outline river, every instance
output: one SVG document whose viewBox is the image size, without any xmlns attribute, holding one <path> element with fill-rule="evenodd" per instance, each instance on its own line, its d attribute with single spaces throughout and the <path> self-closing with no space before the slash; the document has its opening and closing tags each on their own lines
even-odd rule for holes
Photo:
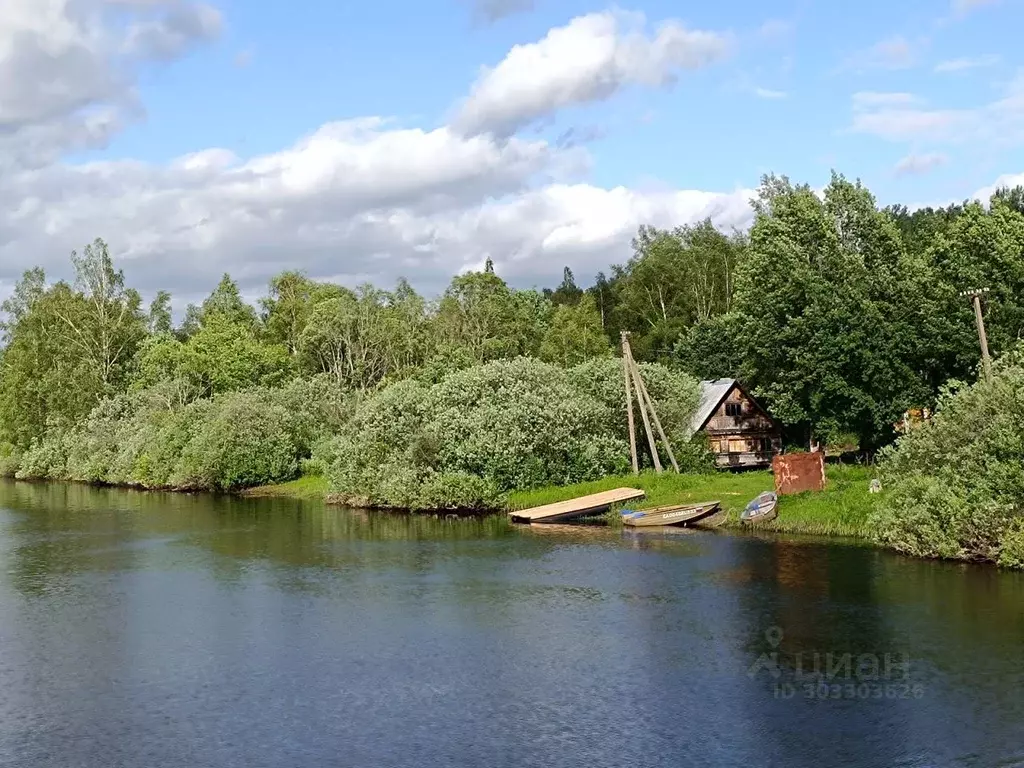
<svg viewBox="0 0 1024 768">
<path fill-rule="evenodd" d="M 368 514 L 297 501 L 166 494 L 5 482 L 0 485 L 0 766 L 112 768 L 371 766 L 1024 766 L 1024 576 L 990 568 L 911 560 L 856 545 L 716 533 L 653 533 L 585 527 L 515 528 L 501 519 L 455 520 Z"/>
</svg>

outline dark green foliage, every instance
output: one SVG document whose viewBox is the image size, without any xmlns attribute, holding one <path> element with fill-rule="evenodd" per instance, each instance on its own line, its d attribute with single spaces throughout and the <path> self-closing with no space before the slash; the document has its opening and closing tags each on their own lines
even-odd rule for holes
<svg viewBox="0 0 1024 768">
<path fill-rule="evenodd" d="M 344 498 L 374 505 L 416 508 L 492 508 L 498 504 L 502 493 L 512 489 L 583 481 L 628 467 L 628 449 L 623 434 L 615 429 L 617 419 L 603 401 L 573 386 L 574 377 L 564 369 L 525 358 L 508 361 L 498 361 L 453 373 L 434 385 L 411 380 L 394 384 L 365 400 L 339 438 L 332 477 L 334 490 Z"/>
<path fill-rule="evenodd" d="M 898 231 L 888 216 L 878 211 L 867 190 L 836 175 L 821 199 L 808 187 L 792 187 L 786 179 L 768 178 L 763 184 L 747 255 L 738 272 L 734 308 L 743 320 L 738 340 L 742 350 L 742 377 L 775 415 L 788 425 L 803 428 L 808 436 L 829 440 L 840 433 L 853 432 L 867 450 L 892 439 L 892 425 L 908 407 L 930 401 L 931 393 L 915 359 L 919 355 L 926 318 L 921 316 L 919 262 L 905 255 Z"/>
<path fill-rule="evenodd" d="M 24 479 L 54 479 L 155 488 L 230 490 L 291 479 L 317 439 L 339 428 L 350 417 L 351 399 L 325 379 L 295 381 L 276 389 L 256 389 L 171 405 L 159 387 L 104 400 L 79 424 L 70 429 L 51 428 L 21 455 L 8 449 L 3 470 Z"/>
<path fill-rule="evenodd" d="M 975 380 L 979 365 L 972 307 L 958 292 L 988 286 L 985 315 L 992 352 L 1003 356 L 1024 334 L 1024 190 L 1000 190 L 988 206 L 973 203 L 913 211 L 897 206 L 881 210 L 863 186 L 836 175 L 821 195 L 777 177 L 764 178 L 750 235 L 719 233 L 709 221 L 665 230 L 642 226 L 626 259 L 584 287 L 567 267 L 555 289 L 513 289 L 497 274 L 489 258 L 483 271 L 457 275 L 436 302 L 423 299 L 403 279 L 392 290 L 324 284 L 292 271 L 274 277 L 257 313 L 227 274 L 202 305 L 191 307 L 175 329 L 169 294 L 159 291 L 146 311 L 99 240 L 72 257 L 76 280 L 48 285 L 41 270 L 28 270 L 5 303 L 0 374 L 0 473 L 155 487 L 234 488 L 288 478 L 300 470 L 333 476 L 336 491 L 365 502 L 420 508 L 489 508 L 509 489 L 586 480 L 625 468 L 628 458 L 618 331 L 630 330 L 637 359 L 680 462 L 690 473 L 710 470 L 711 458 L 702 441 L 687 434 L 700 378 L 740 377 L 781 423 L 792 443 L 851 441 L 867 453 L 891 441 L 905 408 L 931 405 L 949 379 Z M 957 431 L 947 424 L 903 441 L 886 465 L 894 490 L 878 525 L 889 544 L 918 553 L 1024 562 L 1024 528 L 1017 517 L 1012 430 L 1002 416 L 997 435 L 976 424 L 981 440 L 942 438 Z M 968 421 L 950 396 L 942 405 L 950 424 Z M 962 396 L 963 409 L 983 409 L 991 394 Z M 652 463 L 638 419 L 642 464 Z M 975 447 L 967 459 L 952 448 L 959 440 Z M 945 472 L 988 479 L 955 482 Z"/>
<path fill-rule="evenodd" d="M 559 306 L 564 305 L 573 306 L 578 303 L 585 292 L 577 286 L 573 272 L 567 265 L 563 270 L 563 279 L 559 286 L 554 290 L 544 289 L 543 294 L 553 305 Z"/>
<path fill-rule="evenodd" d="M 685 370 L 702 380 L 711 380 L 734 377 L 744 369 L 744 316 L 734 312 L 716 315 L 696 323 L 678 338 L 673 351 L 678 364 Z"/>
<path fill-rule="evenodd" d="M 1024 357 L 1009 354 L 997 369 L 993 381 L 950 389 L 942 398 L 933 422 L 901 438 L 894 447 L 883 452 L 881 469 L 886 490 L 884 503 L 870 522 L 874 538 L 881 543 L 907 553 L 920 556 L 994 561 L 1017 566 L 1024 564 L 1021 533 L 1024 522 Z"/>
<path fill-rule="evenodd" d="M 698 443 L 689 449 L 691 419 L 699 400 L 698 382 L 689 375 L 672 371 L 661 364 L 640 363 L 641 374 L 669 440 L 678 457 L 695 450 L 694 458 L 689 460 L 691 464 L 706 466 L 706 447 Z M 599 401 L 604 407 L 611 420 L 607 426 L 611 433 L 624 436 L 628 441 L 628 424 L 625 409 L 625 392 L 621 358 L 607 357 L 588 361 L 569 370 L 570 381 L 577 389 Z M 646 462 L 650 461 L 646 451 L 646 439 L 638 409 L 634 404 L 637 441 Z M 667 453 L 662 448 L 661 455 L 667 465 Z"/>
</svg>

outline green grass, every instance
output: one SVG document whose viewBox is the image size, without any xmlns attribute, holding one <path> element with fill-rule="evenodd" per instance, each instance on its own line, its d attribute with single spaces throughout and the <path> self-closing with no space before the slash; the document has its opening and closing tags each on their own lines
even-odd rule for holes
<svg viewBox="0 0 1024 768">
<path fill-rule="evenodd" d="M 673 473 L 614 476 L 591 482 L 567 486 L 554 486 L 511 493 L 508 498 L 508 509 L 513 510 L 538 506 L 620 487 L 636 487 L 645 491 L 645 498 L 628 504 L 630 508 L 641 509 L 668 504 L 720 500 L 723 512 L 705 521 L 708 526 L 740 528 L 739 516 L 746 504 L 759 493 L 774 488 L 771 472 L 755 471 L 739 473 L 721 472 L 705 475 L 677 475 Z M 827 486 L 821 494 L 812 492 L 781 497 L 778 517 L 773 522 L 757 524 L 757 530 L 818 535 L 864 537 L 867 517 L 884 494 L 869 494 L 868 486 L 873 474 L 870 468 L 832 465 L 826 468 Z M 243 492 L 247 496 L 322 499 L 328 494 L 328 480 L 322 477 L 306 476 L 290 482 L 254 488 Z M 622 525 L 618 507 L 612 509 L 605 517 L 612 525 Z"/>
<path fill-rule="evenodd" d="M 683 475 L 646 473 L 605 478 L 597 481 L 562 487 L 547 487 L 509 494 L 508 509 L 523 509 L 621 487 L 635 487 L 645 491 L 646 498 L 626 505 L 631 508 L 640 509 L 670 504 L 720 500 L 723 512 L 709 519 L 708 524 L 725 527 L 740 527 L 739 516 L 746 504 L 759 493 L 773 488 L 773 478 L 769 471 L 737 473 L 722 472 L 706 475 Z M 818 494 L 810 492 L 780 498 L 778 519 L 757 525 L 757 529 L 831 536 L 865 536 L 866 519 L 881 496 L 867 492 L 872 473 L 869 468 L 828 465 L 826 469 L 826 489 Z M 612 524 L 621 524 L 618 508 L 614 508 L 605 516 Z"/>
<path fill-rule="evenodd" d="M 314 476 L 304 476 L 289 482 L 257 487 L 245 490 L 242 495 L 254 497 L 283 497 L 305 499 L 317 499 L 321 500 L 327 495 L 329 482 L 326 477 Z"/>
</svg>

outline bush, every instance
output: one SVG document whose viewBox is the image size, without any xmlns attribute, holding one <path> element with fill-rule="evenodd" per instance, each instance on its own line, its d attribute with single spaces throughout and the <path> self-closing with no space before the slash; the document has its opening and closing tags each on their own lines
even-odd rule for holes
<svg viewBox="0 0 1024 768">
<path fill-rule="evenodd" d="M 62 429 L 57 427 L 49 427 L 42 439 L 34 439 L 22 456 L 15 478 L 25 480 L 34 480 L 51 479 L 58 480 L 67 479 L 67 460 L 69 451 L 70 435 Z"/>
<path fill-rule="evenodd" d="M 154 388 L 101 401 L 81 424 L 71 431 L 51 430 L 17 460 L 19 479 L 49 478 L 153 488 L 227 490 L 287 480 L 296 475 L 300 461 L 309 456 L 314 441 L 346 418 L 352 402 L 325 381 L 316 379 L 293 382 L 280 389 L 257 389 L 229 393 L 179 406 L 167 399 L 165 390 Z"/>
<path fill-rule="evenodd" d="M 582 482 L 629 470 L 629 456 L 620 365 L 611 360 L 593 360 L 569 371 L 527 357 L 478 365 L 453 372 L 437 383 L 419 379 L 402 381 L 370 396 L 360 405 L 337 439 L 320 449 L 334 456 L 330 477 L 338 499 L 364 505 L 420 509 L 476 509 L 497 507 L 503 494 L 511 490 Z M 697 399 L 697 384 L 690 377 L 674 375 L 662 366 L 645 366 L 644 374 L 667 428 L 677 435 L 685 434 Z M 682 460 L 695 466 L 706 466 L 707 449 L 683 447 L 687 441 L 678 441 Z"/>
<path fill-rule="evenodd" d="M 12 443 L 2 443 L 0 446 L 0 477 L 6 477 L 11 478 L 15 477 L 21 466 L 22 456 L 21 452 Z"/>
<path fill-rule="evenodd" d="M 869 523 L 877 541 L 900 551 L 919 556 L 1002 562 L 1005 566 L 1019 564 L 1024 553 L 1021 526 L 1024 515 L 1024 367 L 1018 357 L 1010 356 L 998 368 L 992 381 L 945 391 L 932 421 L 903 437 L 894 446 L 882 452 L 880 470 L 888 493 Z"/>
<path fill-rule="evenodd" d="M 178 463 L 170 480 L 171 485 L 178 488 L 229 490 L 283 481 L 294 477 L 298 469 L 299 435 L 301 430 L 287 410 L 281 406 L 268 402 L 266 396 L 256 392 L 237 392 L 217 398 L 211 419 L 195 432 L 183 449 Z"/>
<path fill-rule="evenodd" d="M 706 472 L 715 470 L 714 456 L 709 451 L 706 439 L 691 434 L 691 421 L 700 399 L 699 382 L 687 374 L 675 372 L 663 365 L 654 363 L 640 363 L 639 367 L 645 384 L 682 472 Z M 628 436 L 628 423 L 625 408 L 625 392 L 621 358 L 597 358 L 572 368 L 569 373 L 572 384 L 578 389 L 594 397 L 604 404 L 611 418 L 608 426 L 614 433 Z M 647 446 L 638 409 L 634 401 L 634 407 L 638 445 Z M 641 448 L 642 458 L 648 466 L 652 463 Z"/>
</svg>

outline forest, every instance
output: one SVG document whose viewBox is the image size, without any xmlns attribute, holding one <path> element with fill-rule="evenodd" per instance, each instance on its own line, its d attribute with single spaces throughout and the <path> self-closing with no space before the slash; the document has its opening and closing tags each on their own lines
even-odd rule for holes
<svg viewBox="0 0 1024 768">
<path fill-rule="evenodd" d="M 1019 404 L 1020 390 L 998 384 L 1020 374 L 1016 347 L 1024 331 L 1024 189 L 1000 190 L 990 199 L 934 208 L 880 207 L 866 187 L 835 173 L 823 192 L 773 175 L 762 179 L 749 232 L 721 232 L 709 221 L 668 230 L 642 226 L 623 260 L 581 287 L 568 267 L 557 287 L 511 288 L 488 261 L 484 271 L 456 275 L 440 297 L 423 297 L 404 279 L 392 287 L 331 285 L 290 270 L 273 277 L 257 307 L 246 303 L 229 275 L 176 322 L 167 291 L 147 302 L 125 282 L 102 239 L 71 255 L 75 280 L 50 282 L 40 268 L 27 270 L 5 303 L 0 368 L 0 473 L 24 479 L 59 479 L 154 488 L 232 490 L 314 474 L 327 475 L 339 497 L 353 503 L 414 509 L 492 509 L 509 490 L 588 480 L 627 470 L 629 461 L 621 376 L 615 357 L 620 331 L 627 330 L 671 439 L 688 471 L 711 471 L 707 451 L 686 432 L 701 378 L 738 377 L 784 425 L 786 445 L 805 449 L 813 442 L 880 458 L 893 478 L 916 477 L 916 490 L 894 492 L 884 525 L 886 544 L 919 554 L 995 559 L 1024 507 L 1024 478 L 1008 470 L 988 489 L 963 489 L 959 499 L 940 498 L 940 469 L 922 446 L 945 429 L 947 472 L 956 477 L 955 446 L 972 432 L 949 426 L 959 409 L 1001 396 Z M 931 537 L 913 538 L 924 516 L 1002 498 L 1000 530 L 979 542 L 943 523 Z M 987 286 L 985 320 L 998 381 L 978 385 L 979 351 L 971 304 L 959 292 Z M 939 405 L 939 426 L 894 442 L 905 410 Z M 1003 423 L 992 450 L 1024 457 L 1020 421 Z"/>
</svg>

